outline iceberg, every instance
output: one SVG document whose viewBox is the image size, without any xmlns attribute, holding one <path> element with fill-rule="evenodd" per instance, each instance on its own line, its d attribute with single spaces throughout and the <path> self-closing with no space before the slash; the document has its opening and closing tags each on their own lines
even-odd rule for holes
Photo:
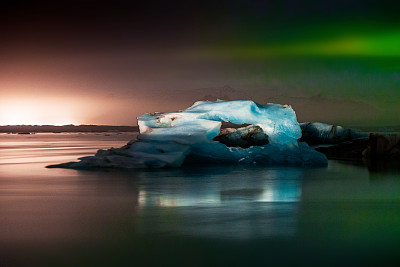
<svg viewBox="0 0 400 267">
<path fill-rule="evenodd" d="M 369 138 L 369 134 L 345 127 L 318 122 L 305 122 L 299 124 L 302 130 L 302 134 L 301 141 L 307 142 L 310 145 L 314 146 L 328 144 L 339 144 L 344 142 L 360 140 Z"/>
<path fill-rule="evenodd" d="M 108 150 L 100 150 L 93 156 L 80 158 L 80 162 L 71 162 L 47 167 L 60 167 L 80 169 L 101 167 L 124 168 L 149 168 L 178 167 L 183 165 L 207 163 L 218 164 L 245 164 L 318 166 L 327 164 L 326 156 L 309 147 L 307 143 L 298 141 L 302 135 L 301 128 L 297 120 L 294 110 L 289 105 L 271 104 L 262 105 L 249 100 L 225 101 L 220 100 L 216 101 L 198 101 L 188 108 L 179 112 L 143 114 L 138 118 L 139 132 L 137 139 L 120 148 L 112 148 Z M 235 130 L 224 131 L 221 127 L 222 121 L 237 124 L 249 124 L 249 126 Z"/>
</svg>

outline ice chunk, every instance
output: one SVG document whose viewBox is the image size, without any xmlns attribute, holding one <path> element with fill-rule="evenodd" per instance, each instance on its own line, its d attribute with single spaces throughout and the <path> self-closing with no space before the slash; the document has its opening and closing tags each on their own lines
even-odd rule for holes
<svg viewBox="0 0 400 267">
<path fill-rule="evenodd" d="M 332 144 L 336 144 L 348 141 L 351 141 L 359 139 L 368 139 L 369 135 L 366 133 L 360 132 L 349 128 L 317 122 L 307 122 L 300 124 L 302 131 L 302 136 L 301 141 L 306 141 L 309 145 Z"/>
<path fill-rule="evenodd" d="M 203 141 L 211 140 L 219 134 L 221 125 L 221 121 L 230 122 L 237 124 L 250 124 L 260 126 L 268 137 L 270 142 L 283 144 L 295 141 L 301 137 L 301 130 L 297 121 L 295 113 L 290 106 L 274 104 L 261 105 L 249 100 L 241 100 L 237 101 L 199 101 L 187 109 L 177 113 L 165 113 L 145 114 L 139 117 L 140 140 L 152 140 L 175 141 L 180 143 L 191 144 L 197 143 Z"/>
<path fill-rule="evenodd" d="M 205 162 L 220 163 L 245 163 L 273 165 L 277 164 L 302 165 L 324 165 L 328 162 L 324 155 L 312 149 L 305 143 L 297 142 L 301 135 L 301 129 L 295 113 L 291 107 L 286 105 L 272 104 L 261 105 L 249 100 L 231 101 L 204 101 L 200 101 L 181 112 L 145 114 L 138 118 L 138 122 L 140 133 L 137 141 L 118 149 L 100 150 L 95 156 L 82 158 L 81 162 L 62 164 L 57 167 L 81 168 L 90 167 L 152 168 L 169 167 L 176 167 L 184 164 Z M 225 143 L 212 140 L 220 134 L 221 121 L 230 122 L 236 124 L 250 124 L 250 126 L 239 130 L 240 138 L 245 137 L 247 143 L 239 147 L 230 147 Z M 230 142 L 239 136 L 231 136 Z"/>
</svg>

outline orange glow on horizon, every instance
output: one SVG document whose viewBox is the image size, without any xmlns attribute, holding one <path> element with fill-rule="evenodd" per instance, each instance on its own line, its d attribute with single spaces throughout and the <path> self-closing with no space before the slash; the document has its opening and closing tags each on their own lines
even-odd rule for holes
<svg viewBox="0 0 400 267">
<path fill-rule="evenodd" d="M 48 98 L 39 100 L 35 98 L 30 99 L 0 99 L 0 125 L 58 125 L 77 124 L 77 120 L 76 111 L 71 103 L 57 99 Z"/>
</svg>

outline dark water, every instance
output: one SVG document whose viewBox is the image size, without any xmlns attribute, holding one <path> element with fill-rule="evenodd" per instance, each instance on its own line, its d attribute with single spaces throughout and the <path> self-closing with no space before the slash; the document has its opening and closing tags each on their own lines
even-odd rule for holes
<svg viewBox="0 0 400 267">
<path fill-rule="evenodd" d="M 395 266 L 400 264 L 400 175 L 396 171 L 370 172 L 362 165 L 333 161 L 325 168 L 296 168 L 245 166 L 209 166 L 158 170 L 106 171 L 82 171 L 59 169 L 45 169 L 45 165 L 74 160 L 78 157 L 92 154 L 99 148 L 119 147 L 133 138 L 133 134 L 39 134 L 27 136 L 0 134 L 0 266 L 60 266 L 147 266 L 151 265 L 176 266 L 251 266 L 255 265 L 270 266 L 284 265 L 291 266 Z"/>
</svg>

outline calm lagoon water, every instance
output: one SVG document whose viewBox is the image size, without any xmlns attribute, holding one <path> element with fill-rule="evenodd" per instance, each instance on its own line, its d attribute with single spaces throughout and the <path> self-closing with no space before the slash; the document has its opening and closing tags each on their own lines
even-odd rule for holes
<svg viewBox="0 0 400 267">
<path fill-rule="evenodd" d="M 202 266 L 250 266 L 254 265 L 285 266 L 395 266 L 400 264 L 400 175 L 397 171 L 371 172 L 361 164 L 333 161 L 325 168 L 265 167 L 261 166 L 203 166 L 172 169 L 120 171 L 116 170 L 84 171 L 45 168 L 46 165 L 64 162 L 95 153 L 97 149 L 121 146 L 135 137 L 134 133 L 113 134 L 78 133 L 42 134 L 31 135 L 0 134 L 0 266 L 104 266 L 124 265 L 129 266 L 169 265 Z"/>
</svg>

